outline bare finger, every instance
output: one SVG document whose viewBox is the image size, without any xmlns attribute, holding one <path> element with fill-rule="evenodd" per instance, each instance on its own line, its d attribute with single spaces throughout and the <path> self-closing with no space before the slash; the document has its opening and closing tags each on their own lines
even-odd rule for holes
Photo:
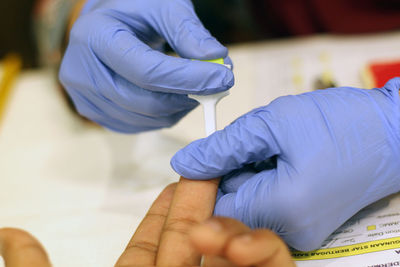
<svg viewBox="0 0 400 267">
<path fill-rule="evenodd" d="M 165 188 L 154 202 L 143 220 L 137 229 L 126 248 L 116 263 L 115 267 L 122 266 L 126 267 L 131 266 L 155 266 L 156 255 L 158 251 L 159 242 L 163 226 L 164 225 L 176 186 L 176 184 L 171 184 Z"/>
<path fill-rule="evenodd" d="M 0 253 L 3 257 L 6 267 L 50 267 L 51 265 L 48 257 L 44 249 L 40 243 L 33 236 L 27 232 L 22 230 L 11 228 L 2 228 L 0 231 Z"/>
<path fill-rule="evenodd" d="M 224 261 L 226 266 L 239 266 L 278 267 L 295 266 L 291 258 L 288 250 L 284 242 L 275 234 L 271 231 L 266 229 L 253 231 L 239 221 L 230 218 L 220 217 L 215 217 L 202 224 L 194 227 L 190 233 L 190 238 L 195 248 L 200 252 L 206 255 L 203 267 L 220 267 Z"/>
<path fill-rule="evenodd" d="M 291 258 L 289 251 L 283 240 L 279 238 L 276 234 L 271 231 L 266 229 L 256 230 L 246 234 L 236 236 L 231 239 L 225 251 L 226 258 L 237 265 L 244 266 L 271 267 L 294 267 L 295 265 Z"/>
<path fill-rule="evenodd" d="M 156 262 L 158 266 L 193 266 L 199 264 L 201 256 L 193 247 L 191 242 L 188 237 L 189 229 L 195 225 L 211 217 L 214 207 L 219 181 L 219 179 L 200 181 L 194 181 L 181 177 L 180 181 L 177 186 L 171 206 L 164 227 Z"/>
<path fill-rule="evenodd" d="M 203 254 L 207 255 L 224 256 L 224 250 L 227 244 L 231 238 L 235 236 L 241 234 L 248 233 L 252 230 L 250 228 L 238 221 L 231 218 L 219 217 L 214 217 L 208 220 L 205 223 L 194 226 L 190 232 L 190 239 L 194 246 L 198 250 Z"/>
</svg>

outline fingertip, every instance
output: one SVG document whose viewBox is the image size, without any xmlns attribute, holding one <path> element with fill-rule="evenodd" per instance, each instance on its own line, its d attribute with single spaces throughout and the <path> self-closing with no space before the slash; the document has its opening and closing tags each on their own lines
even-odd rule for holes
<svg viewBox="0 0 400 267">
<path fill-rule="evenodd" d="M 50 261 L 45 249 L 39 241 L 32 235 L 28 232 L 20 229 L 12 228 L 0 228 L 0 254 L 3 258 L 6 266 L 15 266 L 46 267 L 51 266 Z"/>
<path fill-rule="evenodd" d="M 176 188 L 177 184 L 177 182 L 173 182 L 175 183 L 172 183 L 166 186 L 162 191 L 159 196 L 163 198 L 167 197 L 170 198 L 172 197 Z"/>
<path fill-rule="evenodd" d="M 267 229 L 257 230 L 245 234 L 238 235 L 231 239 L 230 243 L 228 244 L 225 251 L 227 258 L 231 260 L 234 263 L 241 266 L 255 265 L 267 262 L 272 264 L 271 266 L 278 266 L 273 264 L 273 262 L 281 264 L 280 266 L 292 266 L 289 265 L 292 261 L 287 247 L 283 241 L 273 232 Z"/>
<path fill-rule="evenodd" d="M 0 228 L 0 237 L 1 241 L 7 241 L 7 243 L 12 244 L 14 248 L 18 248 L 22 247 L 26 245 L 39 248 L 45 255 L 45 251 L 40 243 L 33 235 L 26 231 L 21 229 L 5 227 L 6 228 Z"/>
<path fill-rule="evenodd" d="M 223 82 L 226 87 L 229 88 L 233 87 L 235 82 L 234 75 L 232 71 L 232 70 L 227 68 L 225 77 Z"/>
<path fill-rule="evenodd" d="M 216 255 L 220 254 L 224 246 L 226 240 L 223 236 L 223 230 L 221 225 L 216 219 L 210 219 L 202 224 L 196 225 L 192 229 L 189 233 L 189 237 L 191 241 L 194 246 L 201 254 L 210 255 Z"/>
<path fill-rule="evenodd" d="M 230 89 L 234 84 L 234 74 L 230 69 L 222 65 L 214 63 L 180 58 L 158 54 L 157 57 L 160 63 L 157 65 L 156 63 L 148 64 L 145 71 L 140 71 L 141 75 L 137 75 L 136 80 L 141 87 L 154 91 L 169 93 L 208 95 L 224 91 Z"/>
<path fill-rule="evenodd" d="M 244 233 L 246 234 L 241 234 L 234 237 L 231 240 L 227 246 L 225 252 L 227 258 L 234 263 L 238 265 L 243 266 L 250 264 L 249 262 L 252 255 L 248 255 L 248 246 L 249 246 L 253 245 L 254 241 L 252 236 L 251 233 Z"/>
<path fill-rule="evenodd" d="M 227 243 L 236 235 L 246 233 L 250 231 L 248 227 L 240 222 L 231 218 L 223 217 L 212 217 L 203 223 L 193 227 L 189 235 L 192 242 L 195 248 L 201 253 L 205 255 L 214 256 L 223 256 Z"/>
<path fill-rule="evenodd" d="M 198 151 L 196 152 L 191 144 L 190 145 L 182 149 L 175 153 L 175 154 L 171 159 L 170 164 L 174 171 L 180 175 L 184 177 L 190 177 L 190 179 L 196 179 L 201 180 L 213 178 L 218 176 L 204 172 L 200 162 L 198 158 Z"/>
<path fill-rule="evenodd" d="M 195 177 L 189 172 L 188 172 L 186 167 L 181 161 L 183 157 L 182 156 L 183 153 L 181 149 L 180 151 L 176 152 L 174 156 L 172 157 L 170 161 L 170 165 L 175 172 L 184 177 Z"/>
<path fill-rule="evenodd" d="M 198 77 L 198 82 L 199 86 L 190 88 L 190 94 L 205 95 L 213 94 L 221 92 L 230 89 L 234 84 L 234 75 L 232 71 L 227 67 L 223 65 L 217 63 L 201 61 L 197 60 L 191 60 L 187 66 L 187 73 L 197 74 L 192 78 Z M 215 57 L 211 59 L 215 59 L 219 57 Z"/>
<path fill-rule="evenodd" d="M 192 179 L 203 180 L 222 176 L 231 171 L 231 169 L 227 169 L 224 161 L 231 161 L 231 157 L 227 155 L 231 149 L 230 147 L 225 147 L 226 151 L 221 150 L 220 142 L 226 142 L 224 134 L 221 134 L 222 131 L 217 131 L 208 137 L 194 141 L 176 153 L 171 160 L 171 166 L 176 172 L 185 177 L 189 177 Z"/>
<path fill-rule="evenodd" d="M 228 56 L 228 51 L 227 47 L 224 46 L 218 41 L 213 37 L 210 36 L 200 40 L 199 42 L 200 46 L 203 50 L 201 54 L 199 54 L 200 59 L 207 59 L 205 60 L 220 58 L 224 58 Z"/>
</svg>

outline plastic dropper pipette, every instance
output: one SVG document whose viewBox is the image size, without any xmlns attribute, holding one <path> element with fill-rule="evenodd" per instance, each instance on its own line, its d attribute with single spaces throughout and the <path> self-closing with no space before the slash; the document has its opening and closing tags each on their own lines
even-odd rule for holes
<svg viewBox="0 0 400 267">
<path fill-rule="evenodd" d="M 203 106 L 204 121 L 206 136 L 208 136 L 216 131 L 216 106 L 219 101 L 225 96 L 229 95 L 229 90 L 226 91 L 209 95 L 189 95 L 189 97 L 199 102 Z M 223 59 L 210 60 L 207 62 L 217 63 L 225 66 L 230 69 L 233 66 L 224 63 Z"/>
</svg>

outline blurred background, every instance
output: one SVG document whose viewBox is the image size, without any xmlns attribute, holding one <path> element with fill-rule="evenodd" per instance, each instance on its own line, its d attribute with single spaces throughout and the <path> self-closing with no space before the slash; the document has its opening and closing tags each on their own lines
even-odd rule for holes
<svg viewBox="0 0 400 267">
<path fill-rule="evenodd" d="M 14 52 L 19 53 L 24 60 L 25 67 L 37 67 L 37 49 L 34 32 L 32 27 L 35 2 L 34 0 L 25 0 L 17 1 L 5 0 L 0 2 L 0 8 L 1 12 L 0 21 L 0 58 L 3 58 L 7 53 Z"/>
<path fill-rule="evenodd" d="M 169 160 L 176 151 L 195 139 L 203 137 L 201 109 L 197 108 L 171 129 L 133 135 L 126 135 L 110 132 L 79 116 L 58 82 L 57 71 L 66 42 L 67 22 L 76 0 L 0 0 L 0 227 L 7 226 L 20 227 L 33 233 L 46 247 L 55 266 L 112 266 L 152 201 L 164 186 L 178 178 L 169 165 Z M 351 86 L 369 88 L 380 86 L 390 77 L 400 76 L 400 0 L 193 0 L 196 10 L 203 23 L 218 40 L 229 48 L 229 54 L 234 63 L 235 83 L 230 95 L 218 104 L 218 124 L 220 129 L 251 109 L 263 105 L 282 95 L 301 93 L 333 86 Z"/>
<path fill-rule="evenodd" d="M 284 1 L 266 0 L 220 0 L 216 1 L 210 0 L 193 0 L 196 10 L 203 23 L 218 40 L 225 44 L 230 44 L 296 36 L 302 36 L 327 32 L 338 34 L 355 34 L 388 31 L 399 29 L 400 25 L 400 1 L 396 0 L 337 0 L 333 1 L 315 0 L 288 0 Z M 40 16 L 48 16 L 46 9 L 62 8 L 61 1 L 53 0 L 22 0 L 17 2 L 10 0 L 3 0 L 0 4 L 1 15 L 0 20 L 0 58 L 12 51 L 20 54 L 24 58 L 24 67 L 37 67 L 39 62 L 38 47 L 38 37 L 35 31 Z"/>
</svg>

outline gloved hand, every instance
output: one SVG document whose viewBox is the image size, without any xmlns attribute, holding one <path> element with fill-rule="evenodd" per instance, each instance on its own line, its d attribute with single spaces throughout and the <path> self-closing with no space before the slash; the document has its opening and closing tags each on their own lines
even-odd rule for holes
<svg viewBox="0 0 400 267">
<path fill-rule="evenodd" d="M 368 90 L 346 87 L 321 90 L 294 96 L 286 96 L 278 98 L 266 106 L 256 109 L 241 117 L 223 130 L 216 132 L 207 138 L 196 141 L 176 153 L 171 162 L 172 167 L 182 176 L 201 180 L 225 175 L 220 185 L 222 196 L 218 199 L 215 209 L 215 214 L 235 218 L 254 228 L 268 227 L 274 230 L 291 246 L 299 250 L 306 251 L 318 248 L 331 233 L 362 208 L 388 195 L 400 191 L 400 103 L 399 98 L 400 78 L 396 78 L 387 83 L 383 88 Z M 277 167 L 270 170 L 256 170 L 248 164 L 265 160 L 275 155 L 277 159 Z"/>
<path fill-rule="evenodd" d="M 76 21 L 70 34 L 70 41 L 61 65 L 60 80 L 73 100 L 76 107 L 82 115 L 108 128 L 118 131 L 131 133 L 171 126 L 198 105 L 197 101 L 188 98 L 186 94 L 210 94 L 226 90 L 234 84 L 233 72 L 222 65 L 206 62 L 194 61 L 190 59 L 214 59 L 227 57 L 227 49 L 218 42 L 203 26 L 194 12 L 192 4 L 189 0 L 110 0 L 106 1 L 88 0 L 82 11 L 80 18 Z M 161 52 L 162 48 L 166 41 L 182 58 L 167 56 Z"/>
</svg>

